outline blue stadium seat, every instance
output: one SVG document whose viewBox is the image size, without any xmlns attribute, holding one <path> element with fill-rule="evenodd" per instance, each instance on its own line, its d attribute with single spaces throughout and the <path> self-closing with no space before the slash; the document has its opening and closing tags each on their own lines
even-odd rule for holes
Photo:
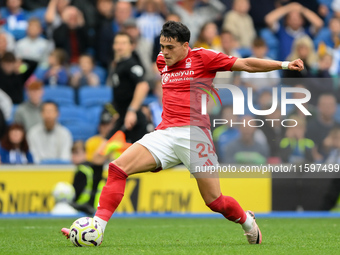
<svg viewBox="0 0 340 255">
<path fill-rule="evenodd" d="M 64 126 L 71 132 L 73 139 L 73 141 L 79 141 L 77 140 L 85 141 L 89 138 L 93 136 L 97 133 L 97 128 L 92 125 L 88 125 L 90 124 L 82 122 L 84 123 L 76 122 L 78 123 L 69 123 Z"/>
<path fill-rule="evenodd" d="M 277 38 L 270 29 L 266 28 L 260 31 L 260 37 L 266 42 L 268 49 L 267 56 L 273 59 L 277 59 L 279 47 L 279 41 Z"/>
<path fill-rule="evenodd" d="M 86 107 L 101 106 L 107 103 L 111 103 L 113 94 L 112 92 L 112 88 L 106 86 L 102 87 L 91 87 L 87 86 L 85 87 L 81 87 L 79 90 L 79 104 L 82 106 Z"/>
<path fill-rule="evenodd" d="M 45 86 L 44 89 L 43 101 L 52 101 L 56 102 L 59 106 L 72 105 L 76 104 L 75 103 L 74 98 L 75 100 L 75 94 L 73 88 L 63 86 L 61 87 L 57 87 L 59 86 L 53 87 Z"/>
<path fill-rule="evenodd" d="M 12 110 L 10 118 L 7 122 L 8 126 L 9 125 L 13 123 L 15 114 L 17 109 L 19 105 L 20 104 L 13 104 Z"/>
<path fill-rule="evenodd" d="M 92 106 L 94 107 L 90 107 L 86 108 L 86 114 L 87 122 L 92 124 L 97 127 L 100 121 L 100 116 L 103 110 L 103 106 Z"/>
<path fill-rule="evenodd" d="M 98 75 L 98 76 L 100 80 L 100 84 L 104 84 L 106 83 L 107 71 L 103 68 L 99 66 L 95 66 L 93 72 Z M 74 65 L 70 67 L 70 73 L 73 74 L 79 71 L 80 69 L 79 65 Z"/>
<path fill-rule="evenodd" d="M 337 107 L 336 112 L 334 116 L 335 121 L 338 123 L 340 123 L 340 104 L 338 104 Z"/>
<path fill-rule="evenodd" d="M 83 107 L 77 106 L 60 106 L 59 109 L 59 121 L 62 125 L 66 125 L 71 123 L 87 123 L 87 120 L 86 111 Z"/>
<path fill-rule="evenodd" d="M 57 164 L 55 165 L 61 164 L 65 165 L 66 164 L 72 164 L 72 162 L 67 160 L 55 159 L 44 159 L 46 160 L 42 160 L 41 159 L 40 164 L 45 165 L 50 165 L 54 164 L 52 165 Z"/>
</svg>

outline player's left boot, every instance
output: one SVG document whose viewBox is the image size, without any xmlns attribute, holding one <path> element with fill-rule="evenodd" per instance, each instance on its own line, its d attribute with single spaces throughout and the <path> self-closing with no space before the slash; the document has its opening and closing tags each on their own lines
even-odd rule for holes
<svg viewBox="0 0 340 255">
<path fill-rule="evenodd" d="M 245 234 L 250 245 L 251 244 L 260 244 L 262 241 L 262 235 L 260 230 L 256 222 L 254 213 L 251 211 L 246 211 L 247 216 L 249 216 L 253 218 L 253 225 L 251 230 L 247 232 L 245 232 Z"/>
<path fill-rule="evenodd" d="M 70 229 L 64 228 L 62 228 L 61 231 L 64 236 L 66 236 L 67 239 L 69 239 L 69 237 Z"/>
</svg>

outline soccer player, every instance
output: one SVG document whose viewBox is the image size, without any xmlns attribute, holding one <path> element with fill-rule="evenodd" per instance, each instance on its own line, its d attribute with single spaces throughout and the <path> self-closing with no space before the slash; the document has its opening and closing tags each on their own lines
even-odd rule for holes
<svg viewBox="0 0 340 255">
<path fill-rule="evenodd" d="M 211 174 L 206 175 L 196 172 L 192 165 L 204 166 L 208 162 L 217 165 L 217 155 L 212 151 L 213 145 L 211 138 L 209 116 L 200 114 L 200 104 L 190 104 L 191 99 L 202 94 L 200 89 L 191 89 L 193 78 L 203 78 L 212 85 L 212 81 L 217 71 L 236 71 L 263 72 L 281 69 L 287 69 L 299 71 L 303 69 L 303 62 L 299 59 L 289 62 L 284 62 L 269 60 L 250 58 L 245 59 L 237 58 L 213 51 L 201 48 L 193 49 L 189 48 L 190 32 L 186 26 L 179 22 L 169 21 L 163 25 L 160 38 L 161 52 L 157 59 L 157 66 L 162 76 L 163 98 L 163 108 L 162 121 L 154 132 L 148 134 L 128 148 L 120 157 L 110 163 L 107 182 L 101 194 L 97 211 L 94 217 L 104 230 L 109 220 L 123 197 L 127 177 L 132 174 L 169 168 L 178 164 L 182 163 L 192 172 L 196 179 L 200 193 L 206 204 L 212 211 L 219 212 L 226 218 L 241 225 L 250 244 L 259 244 L 262 240 L 260 229 L 256 223 L 254 214 L 250 211 L 245 212 L 234 198 L 222 195 L 218 178 L 211 178 Z M 65 236 L 69 237 L 69 230 L 65 228 L 61 230 Z M 201 148 L 205 148 L 203 154 Z"/>
</svg>

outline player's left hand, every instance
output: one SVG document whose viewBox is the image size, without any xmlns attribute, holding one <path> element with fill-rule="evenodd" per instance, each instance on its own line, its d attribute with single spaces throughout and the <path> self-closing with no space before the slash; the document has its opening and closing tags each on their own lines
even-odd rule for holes
<svg viewBox="0 0 340 255">
<path fill-rule="evenodd" d="M 304 68 L 304 64 L 302 60 L 301 59 L 297 59 L 292 61 L 291 61 L 288 66 L 289 71 L 290 70 L 297 71 L 302 71 Z"/>
<path fill-rule="evenodd" d="M 135 125 L 137 122 L 137 116 L 136 112 L 132 111 L 127 111 L 124 122 L 124 124 L 127 130 L 131 130 Z"/>
</svg>

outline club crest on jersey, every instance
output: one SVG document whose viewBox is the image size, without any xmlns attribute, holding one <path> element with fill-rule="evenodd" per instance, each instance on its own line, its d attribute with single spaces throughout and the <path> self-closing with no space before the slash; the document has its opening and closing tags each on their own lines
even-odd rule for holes
<svg viewBox="0 0 340 255">
<path fill-rule="evenodd" d="M 162 74 L 162 84 L 164 84 L 168 82 L 170 77 L 170 74 L 166 73 L 167 74 Z"/>
<path fill-rule="evenodd" d="M 186 66 L 184 67 L 188 68 L 191 68 L 191 62 L 192 62 L 191 58 L 187 58 L 185 62 L 186 62 Z"/>
</svg>

